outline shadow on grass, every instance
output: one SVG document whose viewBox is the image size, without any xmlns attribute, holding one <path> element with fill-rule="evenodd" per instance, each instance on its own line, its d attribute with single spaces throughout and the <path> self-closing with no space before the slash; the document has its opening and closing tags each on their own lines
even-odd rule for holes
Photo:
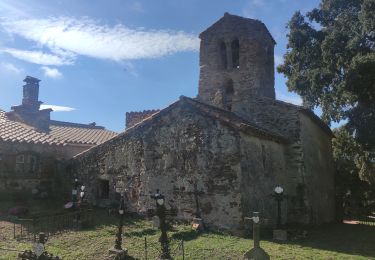
<svg viewBox="0 0 375 260">
<path fill-rule="evenodd" d="M 172 239 L 179 240 L 189 241 L 197 239 L 202 233 L 203 232 L 199 232 L 192 230 L 185 230 L 172 234 L 171 237 Z"/>
<path fill-rule="evenodd" d="M 312 229 L 307 229 L 307 238 L 295 240 L 285 242 L 285 244 L 291 244 L 331 251 L 367 257 L 375 257 L 375 226 L 342 224 L 331 224 Z"/>
<path fill-rule="evenodd" d="M 127 232 L 124 234 L 128 237 L 133 237 L 133 236 L 137 237 L 141 237 L 155 235 L 157 232 L 157 230 L 150 228 L 146 229 L 144 229 L 140 231 L 137 231 Z"/>
<path fill-rule="evenodd" d="M 120 218 L 118 214 L 108 215 L 108 211 L 101 209 L 94 209 L 93 212 L 93 221 L 92 226 L 87 230 L 100 228 L 104 226 L 109 226 L 113 225 L 117 226 L 119 223 Z M 143 221 L 144 220 L 142 217 L 138 217 L 133 215 L 125 215 L 123 221 L 124 226 L 131 226 L 136 225 Z"/>
</svg>

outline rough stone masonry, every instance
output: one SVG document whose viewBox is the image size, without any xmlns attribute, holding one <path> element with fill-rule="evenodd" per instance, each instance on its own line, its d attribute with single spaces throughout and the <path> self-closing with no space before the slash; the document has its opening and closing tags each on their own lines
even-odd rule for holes
<svg viewBox="0 0 375 260">
<path fill-rule="evenodd" d="M 167 205 L 178 210 L 178 218 L 190 220 L 195 216 L 198 206 L 205 225 L 233 229 L 242 228 L 244 216 L 248 216 L 254 211 L 259 211 L 271 226 L 276 222 L 276 203 L 270 195 L 276 185 L 282 185 L 288 198 L 282 204 L 283 223 L 319 224 L 334 221 L 334 174 L 331 147 L 332 131 L 312 112 L 302 107 L 276 100 L 274 86 L 274 40 L 264 24 L 260 21 L 227 14 L 201 33 L 199 95 L 195 98 L 182 97 L 166 108 L 139 117 L 140 122 L 134 122 L 122 133 L 108 141 L 76 156 L 72 162 L 73 172 L 86 184 L 91 202 L 97 205 L 108 205 L 115 199 L 114 185 L 122 178 L 128 185 L 128 206 L 131 211 L 144 212 L 153 207 L 153 202 L 146 195 L 160 189 L 166 197 Z"/>
</svg>

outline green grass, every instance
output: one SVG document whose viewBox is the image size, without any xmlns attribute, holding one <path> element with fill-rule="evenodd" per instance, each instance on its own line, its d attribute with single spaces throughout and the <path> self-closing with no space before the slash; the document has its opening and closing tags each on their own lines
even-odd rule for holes
<svg viewBox="0 0 375 260">
<path fill-rule="evenodd" d="M 271 255 L 271 259 L 375 259 L 375 227 L 360 225 L 352 225 L 336 224 L 308 230 L 306 238 L 289 241 L 285 243 L 276 243 L 265 237 L 260 246 Z M 104 211 L 96 211 L 96 225 L 90 229 L 73 232 L 67 232 L 51 236 L 46 245 L 47 251 L 60 256 L 67 260 L 84 259 L 108 259 L 108 249 L 113 247 L 117 228 L 118 218 L 114 216 L 108 217 Z M 185 251 L 185 259 L 242 259 L 243 254 L 252 247 L 252 240 L 215 232 L 199 233 L 192 231 L 188 225 L 181 224 L 173 227 L 169 234 L 173 240 L 184 239 Z M 124 245 L 129 250 L 129 254 L 137 259 L 144 259 L 144 237 L 146 236 L 149 243 L 149 259 L 156 259 L 151 257 L 156 254 L 156 248 L 159 248 L 158 239 L 160 235 L 159 231 L 153 228 L 149 221 L 132 218 L 126 218 Z M 13 237 L 13 225 L 6 221 L 0 221 L 0 248 L 8 248 L 22 250 L 31 248 L 31 241 L 16 241 Z M 16 259 L 16 253 L 0 250 L 0 259 Z M 176 242 L 171 245 L 172 250 L 176 247 Z"/>
</svg>

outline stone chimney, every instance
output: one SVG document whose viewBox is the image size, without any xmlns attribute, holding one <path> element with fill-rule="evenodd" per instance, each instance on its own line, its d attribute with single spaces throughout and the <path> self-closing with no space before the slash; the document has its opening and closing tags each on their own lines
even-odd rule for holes
<svg viewBox="0 0 375 260">
<path fill-rule="evenodd" d="M 23 96 L 21 105 L 11 107 L 12 111 L 8 112 L 7 115 L 10 120 L 21 122 L 26 124 L 32 126 L 41 131 L 49 131 L 50 113 L 53 109 L 46 109 L 40 110 L 40 106 L 43 102 L 39 101 L 39 84 L 40 80 L 31 76 L 27 76 L 23 81 L 26 83 L 23 87 Z"/>
<path fill-rule="evenodd" d="M 29 76 L 27 76 L 23 81 L 27 83 L 23 86 L 23 93 L 22 106 L 26 108 L 26 107 L 30 109 L 28 110 L 33 110 L 38 111 L 40 107 L 41 102 L 38 100 L 39 96 L 39 84 L 40 80 L 36 78 Z"/>
</svg>

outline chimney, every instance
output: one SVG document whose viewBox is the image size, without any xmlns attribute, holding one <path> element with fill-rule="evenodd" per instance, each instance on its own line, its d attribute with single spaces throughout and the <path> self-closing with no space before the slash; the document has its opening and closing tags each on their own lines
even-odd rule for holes
<svg viewBox="0 0 375 260">
<path fill-rule="evenodd" d="M 29 110 L 38 111 L 40 107 L 41 102 L 38 100 L 39 96 L 39 84 L 40 80 L 36 78 L 30 76 L 26 76 L 26 77 L 23 81 L 27 83 L 23 86 L 23 93 L 22 106 L 27 107 Z"/>
<path fill-rule="evenodd" d="M 21 105 L 11 107 L 12 111 L 6 113 L 8 118 L 11 120 L 21 122 L 32 126 L 41 131 L 49 131 L 50 115 L 51 109 L 46 109 L 40 110 L 40 106 L 43 102 L 39 101 L 39 84 L 40 80 L 31 76 L 27 76 L 23 81 L 26 83 L 23 87 L 23 96 Z"/>
</svg>

